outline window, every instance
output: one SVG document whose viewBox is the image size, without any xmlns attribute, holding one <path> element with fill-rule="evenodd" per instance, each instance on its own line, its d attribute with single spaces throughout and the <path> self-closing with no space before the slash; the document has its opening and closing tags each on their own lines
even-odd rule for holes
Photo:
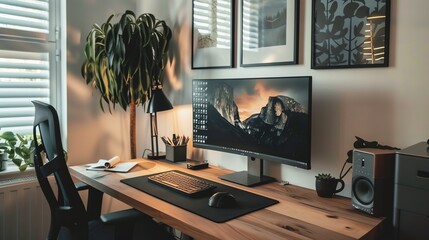
<svg viewBox="0 0 429 240">
<path fill-rule="evenodd" d="M 40 100 L 58 107 L 57 87 L 62 86 L 55 81 L 59 78 L 59 45 L 59 12 L 57 6 L 60 0 L 0 0 L 0 124 L 1 132 L 12 131 L 24 134 L 32 133 L 32 127 L 34 119 L 34 108 L 30 100 Z"/>
</svg>

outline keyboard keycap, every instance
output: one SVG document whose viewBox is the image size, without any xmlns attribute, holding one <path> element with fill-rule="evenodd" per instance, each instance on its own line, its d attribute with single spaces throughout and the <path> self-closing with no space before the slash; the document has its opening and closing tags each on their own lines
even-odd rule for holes
<svg viewBox="0 0 429 240">
<path fill-rule="evenodd" d="M 202 179 L 192 176 L 186 174 L 176 170 L 171 170 L 173 171 L 169 171 L 151 175 L 148 178 L 149 182 L 160 185 L 161 186 L 189 196 L 194 196 L 211 190 L 217 187 Z"/>
</svg>

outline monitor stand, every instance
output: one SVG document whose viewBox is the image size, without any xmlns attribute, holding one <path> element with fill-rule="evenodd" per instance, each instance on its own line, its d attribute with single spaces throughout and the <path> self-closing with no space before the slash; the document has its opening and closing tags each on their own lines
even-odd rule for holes
<svg viewBox="0 0 429 240">
<path fill-rule="evenodd" d="M 219 177 L 220 179 L 235 183 L 246 186 L 255 186 L 272 182 L 276 181 L 276 179 L 272 177 L 266 176 L 263 175 L 263 159 L 256 159 L 252 157 L 248 157 L 248 171 L 234 172 L 236 173 L 227 174 Z"/>
</svg>

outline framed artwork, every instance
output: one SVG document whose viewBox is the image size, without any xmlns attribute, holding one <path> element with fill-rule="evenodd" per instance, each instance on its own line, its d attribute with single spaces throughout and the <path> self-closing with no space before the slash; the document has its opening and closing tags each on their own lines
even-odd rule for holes
<svg viewBox="0 0 429 240">
<path fill-rule="evenodd" d="M 234 67 L 234 30 L 235 32 L 234 17 L 235 7 L 234 0 L 193 0 L 192 23 L 192 69 L 223 68 L 229 68 Z"/>
<path fill-rule="evenodd" d="M 389 46 L 390 0 L 313 0 L 312 5 L 313 12 L 312 21 L 312 56 L 311 69 L 344 68 L 375 67 L 387 67 L 389 58 Z"/>
<path fill-rule="evenodd" d="M 298 40 L 299 18 L 299 0 L 242 0 L 241 41 L 241 66 L 245 67 L 252 66 L 281 65 L 298 63 Z"/>
</svg>

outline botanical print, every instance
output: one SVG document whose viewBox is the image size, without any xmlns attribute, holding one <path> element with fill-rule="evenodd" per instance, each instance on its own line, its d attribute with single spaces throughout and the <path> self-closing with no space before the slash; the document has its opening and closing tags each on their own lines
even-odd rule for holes
<svg viewBox="0 0 429 240">
<path fill-rule="evenodd" d="M 384 65 L 387 61 L 386 56 L 387 49 L 386 22 L 388 11 L 388 0 L 315 0 L 314 5 L 314 27 L 313 32 L 314 36 L 313 62 L 314 67 L 335 67 L 362 66 L 374 64 Z"/>
</svg>

